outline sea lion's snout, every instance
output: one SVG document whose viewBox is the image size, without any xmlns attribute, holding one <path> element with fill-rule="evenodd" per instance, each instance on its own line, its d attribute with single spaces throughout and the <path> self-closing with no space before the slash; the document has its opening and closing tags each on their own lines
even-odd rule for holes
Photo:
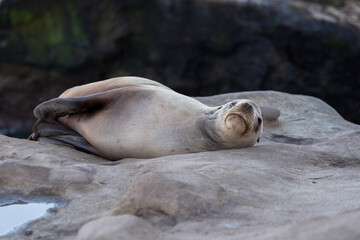
<svg viewBox="0 0 360 240">
<path fill-rule="evenodd" d="M 253 107 L 252 103 L 248 102 L 249 101 L 243 102 L 238 101 L 234 101 L 230 103 L 229 103 L 227 107 L 226 106 L 226 110 L 242 112 L 248 112 L 252 110 L 253 108 Z"/>
<path fill-rule="evenodd" d="M 249 131 L 251 127 L 253 120 L 254 107 L 252 103 L 250 101 L 246 100 L 241 101 L 241 100 L 230 102 L 227 108 L 227 111 L 225 119 L 225 124 L 229 130 L 232 130 L 236 134 L 242 135 Z"/>
<path fill-rule="evenodd" d="M 247 128 L 247 123 L 243 116 L 241 114 L 237 113 L 231 113 L 227 115 L 225 119 L 225 124 L 228 129 L 231 130 L 235 131 L 241 134 L 244 133 Z"/>
<path fill-rule="evenodd" d="M 237 115 L 242 118 L 245 122 L 247 124 L 249 124 L 254 121 L 253 117 L 256 111 L 256 107 L 253 105 L 257 105 L 256 104 L 248 100 L 245 100 L 241 101 L 235 101 L 229 104 L 228 109 L 228 115 Z"/>
<path fill-rule="evenodd" d="M 236 147 L 245 147 L 254 145 L 259 139 L 262 133 L 263 125 L 263 121 L 260 107 L 254 102 L 250 100 L 244 99 L 239 99 L 230 102 L 224 105 L 222 109 L 224 115 L 223 120 L 224 131 L 227 141 L 232 143 Z"/>
</svg>

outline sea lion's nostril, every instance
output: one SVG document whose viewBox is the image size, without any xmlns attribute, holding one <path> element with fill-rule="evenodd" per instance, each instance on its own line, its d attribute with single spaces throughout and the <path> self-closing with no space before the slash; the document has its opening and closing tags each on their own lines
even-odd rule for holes
<svg viewBox="0 0 360 240">
<path fill-rule="evenodd" d="M 262 121 L 262 119 L 260 118 L 258 118 L 258 125 L 261 125 Z"/>
<path fill-rule="evenodd" d="M 235 106 L 236 104 L 235 100 L 234 102 L 231 102 L 229 106 L 229 108 L 231 108 Z"/>
<path fill-rule="evenodd" d="M 249 103 L 245 103 L 244 110 L 245 111 L 251 108 L 253 106 Z"/>
</svg>

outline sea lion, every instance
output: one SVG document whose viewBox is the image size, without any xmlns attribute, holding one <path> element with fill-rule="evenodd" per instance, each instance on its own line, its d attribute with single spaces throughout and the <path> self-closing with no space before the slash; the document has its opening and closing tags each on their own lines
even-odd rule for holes
<svg viewBox="0 0 360 240">
<path fill-rule="evenodd" d="M 39 119 L 33 128 L 33 133 L 28 139 L 71 146 L 84 151 L 92 153 L 111 160 L 118 160 L 124 158 L 149 158 L 177 154 L 236 148 L 240 148 L 253 146 L 260 138 L 263 128 L 263 123 L 261 110 L 257 104 L 249 100 L 243 99 L 238 99 L 216 107 L 210 107 L 190 97 L 180 94 L 157 82 L 143 78 L 135 77 L 119 77 L 75 87 L 69 89 L 56 98 L 40 104 L 34 110 L 34 115 Z M 275 109 L 270 109 L 270 114 L 279 116 Z"/>
</svg>

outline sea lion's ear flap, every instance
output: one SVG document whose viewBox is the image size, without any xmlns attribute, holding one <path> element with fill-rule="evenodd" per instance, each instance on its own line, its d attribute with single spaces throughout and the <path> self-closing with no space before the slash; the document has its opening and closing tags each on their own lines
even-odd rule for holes
<svg viewBox="0 0 360 240">
<path fill-rule="evenodd" d="M 260 106 L 260 107 L 262 114 L 263 119 L 269 121 L 273 121 L 277 120 L 280 115 L 280 111 L 277 109 L 270 107 Z"/>
<path fill-rule="evenodd" d="M 87 96 L 70 98 L 55 98 L 40 104 L 35 108 L 33 112 L 35 116 L 39 119 L 56 119 L 67 115 L 98 109 L 104 106 L 113 100 L 108 97 L 103 93 L 99 93 L 101 94 L 96 94 Z"/>
</svg>

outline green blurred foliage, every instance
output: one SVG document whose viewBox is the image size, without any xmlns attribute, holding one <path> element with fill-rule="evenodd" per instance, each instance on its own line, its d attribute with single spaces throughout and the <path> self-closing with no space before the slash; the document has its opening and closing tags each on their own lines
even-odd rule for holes
<svg viewBox="0 0 360 240">
<path fill-rule="evenodd" d="M 18 37 L 14 38 L 9 35 L 7 41 L 12 45 L 19 45 L 19 49 L 25 47 L 25 52 L 26 58 L 32 62 L 45 66 L 50 64 L 64 66 L 75 66 L 81 64 L 84 59 L 81 49 L 88 44 L 88 39 L 83 27 L 79 16 L 77 10 L 71 1 L 67 1 L 62 5 L 56 5 L 46 4 L 47 6 L 33 8 L 35 9 L 18 7 L 9 9 L 2 15 L 7 17 L 8 21 L 13 32 L 16 32 Z"/>
</svg>

